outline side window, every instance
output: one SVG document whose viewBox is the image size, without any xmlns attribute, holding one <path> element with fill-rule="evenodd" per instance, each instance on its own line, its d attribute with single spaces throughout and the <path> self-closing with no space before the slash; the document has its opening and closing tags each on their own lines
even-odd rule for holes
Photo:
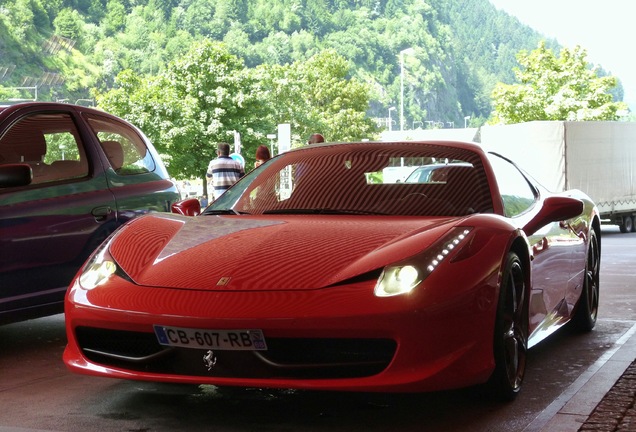
<svg viewBox="0 0 636 432">
<path fill-rule="evenodd" d="M 26 163 L 31 166 L 33 173 L 32 185 L 50 182 L 79 178 L 87 176 L 89 171 L 86 154 L 72 117 L 66 113 L 35 113 L 22 118 L 12 125 L 0 139 L 0 164 L 15 163 Z"/>
<path fill-rule="evenodd" d="M 155 171 L 155 163 L 143 140 L 134 129 L 123 123 L 116 122 L 110 119 L 94 115 L 88 115 L 87 120 L 93 131 L 97 137 L 114 171 L 121 175 L 133 175 Z"/>
<path fill-rule="evenodd" d="M 503 202 L 504 209 L 506 217 L 514 217 L 528 210 L 534 203 L 537 197 L 536 191 L 528 182 L 526 178 L 515 165 L 504 159 L 496 155 L 490 154 L 489 158 L 495 174 Z"/>
</svg>

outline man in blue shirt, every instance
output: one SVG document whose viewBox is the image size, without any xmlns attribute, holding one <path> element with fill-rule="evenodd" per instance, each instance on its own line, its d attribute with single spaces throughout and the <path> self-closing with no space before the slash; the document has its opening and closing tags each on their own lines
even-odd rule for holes
<svg viewBox="0 0 636 432">
<path fill-rule="evenodd" d="M 229 156 L 231 146 L 227 143 L 219 143 L 217 147 L 217 158 L 211 161 L 208 166 L 206 176 L 212 180 L 214 199 L 216 199 L 245 174 L 243 166 Z"/>
</svg>

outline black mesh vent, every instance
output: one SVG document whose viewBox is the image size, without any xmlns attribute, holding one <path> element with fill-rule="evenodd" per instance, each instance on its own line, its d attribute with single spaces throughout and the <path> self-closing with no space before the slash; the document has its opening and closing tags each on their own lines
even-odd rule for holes
<svg viewBox="0 0 636 432">
<path fill-rule="evenodd" d="M 216 363 L 209 369 L 203 357 L 209 354 L 205 349 L 174 348 L 161 346 L 153 333 L 145 333 L 81 327 L 76 330 L 78 342 L 85 356 L 93 362 L 134 371 L 185 375 L 251 378 L 291 378 L 304 379 L 361 377 L 375 375 L 386 368 L 394 356 L 397 344 L 391 339 L 285 338 L 267 338 L 268 351 L 213 351 Z"/>
</svg>

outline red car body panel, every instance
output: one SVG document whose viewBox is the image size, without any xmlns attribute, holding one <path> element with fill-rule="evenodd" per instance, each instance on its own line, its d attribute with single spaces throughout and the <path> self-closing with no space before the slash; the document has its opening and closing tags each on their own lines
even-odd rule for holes
<svg viewBox="0 0 636 432">
<path fill-rule="evenodd" d="M 81 280 L 98 258 L 89 261 L 68 290 L 66 302 L 68 344 L 63 359 L 71 371 L 98 376 L 181 383 L 334 390 L 381 391 L 429 391 L 461 387 L 487 382 L 495 367 L 493 336 L 506 258 L 513 249 L 527 270 L 529 308 L 528 346 L 533 345 L 570 319 L 581 292 L 589 231 L 599 215 L 583 194 L 571 193 L 572 197 L 548 201 L 553 196 L 544 192 L 528 210 L 513 218 L 506 217 L 493 170 L 485 161 L 482 176 L 489 183 L 492 205 L 488 211 L 429 216 L 356 214 L 352 210 L 364 195 L 335 196 L 325 183 L 315 183 L 311 193 L 294 202 L 293 194 L 312 184 L 305 154 L 323 160 L 344 152 L 345 170 L 355 168 L 357 159 L 344 151 L 395 151 L 388 144 L 360 143 L 321 146 L 277 157 L 244 178 L 200 216 L 148 215 L 125 224 L 96 255 L 118 263 L 120 270 L 99 286 L 86 289 Z M 230 350 L 167 349 L 140 356 L 141 367 L 128 362 L 130 354 L 94 341 L 101 338 L 140 340 L 158 345 L 154 326 L 215 331 L 239 329 L 260 329 L 272 350 L 244 355 Z M 392 345 L 381 367 L 363 375 L 347 369 L 339 375 L 324 371 L 314 376 L 307 370 L 320 365 L 297 365 L 307 375 L 297 376 L 293 364 L 274 361 L 277 344 L 301 340 L 308 351 L 333 341 L 391 341 Z M 438 249 L 439 254 L 426 277 L 409 293 L 382 297 L 374 291 L 381 273 L 394 266 L 408 265 L 424 269 Z M 275 203 L 289 206 L 280 209 L 270 204 L 263 213 L 259 193 L 269 193 L 270 177 L 278 182 L 287 162 L 298 156 L 302 175 L 290 197 L 276 193 Z M 345 214 L 303 214 L 299 204 L 332 202 L 337 197 Z M 564 204 L 584 211 L 564 224 L 545 215 L 560 213 L 549 206 Z M 433 148 L 440 146 L 486 158 L 479 146 L 463 143 L 425 143 Z M 459 229 L 465 231 L 457 247 L 445 250 L 444 242 Z M 237 214 L 214 214 L 226 199 L 236 203 Z M 377 202 L 394 198 L 369 185 Z M 241 363 L 256 361 L 254 369 L 240 370 Z M 375 165 L 375 156 L 363 155 L 361 161 Z M 154 356 L 175 355 L 155 365 Z M 205 370 L 205 356 L 214 357 Z M 355 187 L 353 178 L 342 187 Z M 398 144 L 410 149 L 418 143 Z"/>
<path fill-rule="evenodd" d="M 381 218 L 372 221 L 367 217 L 350 217 L 346 223 L 338 216 L 309 217 L 305 216 L 278 216 L 274 217 L 246 216 L 237 221 L 227 216 L 215 216 L 213 223 L 203 218 L 186 222 L 182 216 L 151 216 L 128 226 L 125 231 L 135 231 L 134 237 L 121 234 L 122 239 L 114 243 L 110 251 L 115 259 L 130 262 L 126 273 L 141 286 L 168 286 L 180 289 L 212 289 L 259 291 L 264 289 L 289 290 L 315 289 L 339 282 L 413 255 L 429 245 L 449 228 L 439 220 L 432 220 L 423 224 L 420 218 Z M 231 280 L 219 287 L 218 280 L 232 274 Z M 289 256 L 294 256 L 294 268 L 289 269 L 286 261 Z M 302 238 L 304 242 L 290 242 L 288 238 Z M 210 256 L 222 256 L 222 260 L 210 260 Z"/>
<path fill-rule="evenodd" d="M 491 238 L 484 253 L 450 265 L 462 268 L 468 265 L 480 270 L 468 273 L 461 271 L 451 272 L 456 278 L 429 277 L 422 289 L 412 296 L 384 299 L 373 296 L 374 281 L 342 286 L 330 286 L 324 274 L 325 262 L 319 260 L 310 267 L 293 272 L 296 278 L 276 277 L 284 267 L 285 251 L 243 275 L 241 271 L 220 268 L 200 269 L 201 263 L 196 261 L 184 268 L 179 263 L 169 277 L 174 283 L 178 278 L 188 289 L 180 289 L 140 286 L 123 281 L 104 290 L 85 291 L 77 286 L 71 287 L 68 296 L 70 301 L 76 305 L 71 322 L 75 326 L 90 325 L 91 320 L 100 316 L 92 307 L 107 304 L 104 314 L 111 323 L 126 322 L 119 329 L 147 332 L 156 324 L 195 328 L 224 328 L 230 321 L 232 328 L 253 328 L 255 320 L 268 337 L 360 337 L 396 339 L 398 345 L 397 362 L 392 364 L 379 376 L 346 380 L 311 381 L 300 386 L 293 380 L 243 380 L 144 374 L 143 379 L 178 382 L 228 384 L 260 386 L 302 387 L 343 390 L 353 388 L 369 391 L 405 391 L 410 389 L 427 390 L 465 386 L 485 381 L 492 371 L 492 336 L 484 330 L 493 326 L 500 257 L 497 252 L 510 241 L 509 233 L 494 229 L 486 235 Z M 78 348 L 70 343 L 64 358 L 73 366 L 101 376 L 103 369 L 80 359 Z M 402 259 L 409 255 L 408 250 L 396 248 L 394 256 L 383 254 L 376 266 L 389 263 L 391 258 Z M 216 288 L 216 282 L 224 276 L 238 274 L 244 277 L 226 287 Z M 115 368 L 108 368 L 108 375 L 124 378 L 130 374 Z M 150 216 L 129 225 L 129 229 L 158 217 Z M 363 265 L 345 277 L 366 271 L 367 267 Z M 487 254 L 492 257 L 491 262 L 484 266 L 483 257 Z M 148 290 L 152 290 L 152 305 L 148 304 Z M 198 266 L 196 279 L 189 276 Z M 276 281 L 270 286 L 263 286 L 264 281 Z M 83 313 L 81 304 L 92 306 Z M 272 245 L 267 251 L 275 250 L 277 245 Z M 253 234 L 259 227 L 246 232 Z M 445 287 L 441 290 L 427 287 Z"/>
</svg>

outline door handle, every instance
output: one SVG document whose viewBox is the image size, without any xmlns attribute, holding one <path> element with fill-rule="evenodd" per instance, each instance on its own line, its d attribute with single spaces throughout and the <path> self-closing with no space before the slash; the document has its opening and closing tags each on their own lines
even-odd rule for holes
<svg viewBox="0 0 636 432">
<path fill-rule="evenodd" d="M 96 221 L 102 221 L 106 219 L 112 212 L 113 211 L 111 207 L 109 206 L 101 206 L 92 209 L 91 214 L 95 217 Z"/>
</svg>

